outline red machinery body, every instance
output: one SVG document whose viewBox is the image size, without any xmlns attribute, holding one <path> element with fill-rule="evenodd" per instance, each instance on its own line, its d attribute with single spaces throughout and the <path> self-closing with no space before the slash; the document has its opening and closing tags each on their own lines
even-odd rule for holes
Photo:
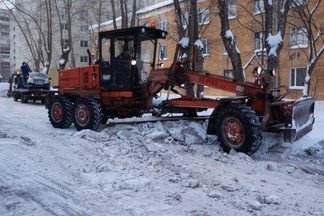
<svg viewBox="0 0 324 216">
<path fill-rule="evenodd" d="M 266 83 L 262 86 L 247 82 L 243 83 L 235 82 L 231 79 L 210 74 L 202 74 L 195 71 L 185 71 L 180 62 L 174 61 L 170 68 L 156 68 L 157 38 L 165 38 L 166 32 L 145 27 L 137 27 L 99 33 L 99 64 L 59 71 L 59 90 L 48 95 L 47 106 L 51 123 L 55 127 L 62 128 L 69 127 L 72 121 L 78 130 L 87 129 L 97 129 L 100 123 L 104 123 L 110 118 L 122 118 L 140 116 L 144 113 L 155 113 L 157 108 L 153 106 L 153 98 L 164 89 L 168 92 L 180 93 L 176 90 L 185 84 L 192 83 L 237 94 L 235 97 L 215 98 L 217 99 L 189 97 L 181 95 L 175 99 L 167 99 L 158 107 L 160 115 L 166 113 L 182 113 L 187 116 L 210 108 L 215 109 L 209 118 L 208 133 L 217 135 L 224 150 L 234 149 L 250 154 L 254 153 L 260 145 L 262 140 L 262 131 L 284 132 L 285 141 L 292 141 L 301 137 L 310 131 L 314 122 L 314 100 L 310 98 L 297 101 L 284 101 L 284 97 L 289 92 L 275 97 L 273 92 L 280 92 L 280 89 L 270 89 Z M 131 48 L 131 58 L 123 54 L 117 56 L 117 52 L 123 51 L 127 52 Z M 142 79 L 142 74 L 146 72 L 150 66 L 151 71 L 146 78 Z M 265 80 L 271 75 L 264 74 Z"/>
</svg>

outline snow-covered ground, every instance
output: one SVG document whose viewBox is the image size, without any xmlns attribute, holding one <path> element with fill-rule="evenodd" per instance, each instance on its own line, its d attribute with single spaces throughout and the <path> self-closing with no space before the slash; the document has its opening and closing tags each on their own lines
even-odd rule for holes
<svg viewBox="0 0 324 216">
<path fill-rule="evenodd" d="M 214 137 L 205 135 L 206 122 L 190 122 L 186 121 L 149 123 L 134 125 L 121 124 L 103 128 L 98 132 L 86 130 L 79 132 L 74 128 L 64 129 L 55 129 L 49 123 L 46 109 L 42 105 L 35 103 L 23 104 L 5 96 L 7 84 L 0 84 L 0 139 L 0 215 L 169 215 L 324 215 L 324 102 L 316 102 L 316 121 L 313 131 L 294 144 L 284 143 L 273 134 L 264 134 L 263 145 L 256 154 L 251 157 L 244 154 L 232 152 L 228 155 L 222 151 Z"/>
</svg>

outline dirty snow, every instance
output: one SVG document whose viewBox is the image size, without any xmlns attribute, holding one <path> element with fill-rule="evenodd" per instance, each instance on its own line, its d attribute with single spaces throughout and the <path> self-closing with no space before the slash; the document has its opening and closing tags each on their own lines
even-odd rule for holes
<svg viewBox="0 0 324 216">
<path fill-rule="evenodd" d="M 104 126 L 97 132 L 88 130 L 78 131 L 72 127 L 65 129 L 56 129 L 51 126 L 47 117 L 47 111 L 41 104 L 35 103 L 23 104 L 5 96 L 7 84 L 0 84 L 0 93 L 0 215 L 169 215 L 319 215 L 324 215 L 324 141 L 322 129 L 324 125 L 324 102 L 316 102 L 316 123 L 313 131 L 295 143 L 283 143 L 279 137 L 273 134 L 266 134 L 260 150 L 252 157 L 237 152 L 223 153 L 214 136 L 206 136 L 207 121 L 193 122 L 185 121 L 146 123 L 134 125 L 120 124 Z"/>
</svg>

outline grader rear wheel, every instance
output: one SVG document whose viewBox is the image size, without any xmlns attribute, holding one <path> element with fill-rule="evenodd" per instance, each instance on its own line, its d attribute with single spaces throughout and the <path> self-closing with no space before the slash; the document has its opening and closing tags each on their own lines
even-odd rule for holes
<svg viewBox="0 0 324 216">
<path fill-rule="evenodd" d="M 224 151 L 229 152 L 231 149 L 251 155 L 257 151 L 261 143 L 262 139 L 262 131 L 258 116 L 256 114 L 251 108 L 245 105 L 241 104 L 232 104 L 227 106 L 221 110 L 217 117 L 216 133 L 220 142 L 222 147 L 223 147 Z"/>
<path fill-rule="evenodd" d="M 100 125 L 101 121 L 101 108 L 98 102 L 93 99 L 89 98 L 79 98 L 76 102 L 74 106 L 74 117 L 73 121 L 75 126 L 78 130 L 89 129 L 93 130 L 97 130 Z"/>
</svg>

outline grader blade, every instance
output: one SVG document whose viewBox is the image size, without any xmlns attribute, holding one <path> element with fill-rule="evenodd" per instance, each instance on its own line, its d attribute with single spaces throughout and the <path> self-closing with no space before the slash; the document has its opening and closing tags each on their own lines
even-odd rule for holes
<svg viewBox="0 0 324 216">
<path fill-rule="evenodd" d="M 313 98 L 308 98 L 300 100 L 299 100 L 295 102 L 293 108 L 292 112 L 291 121 L 284 130 L 284 140 L 287 142 L 291 142 L 295 141 L 299 139 L 311 131 L 313 127 L 313 125 L 315 121 L 314 114 L 314 110 L 315 102 Z"/>
</svg>

